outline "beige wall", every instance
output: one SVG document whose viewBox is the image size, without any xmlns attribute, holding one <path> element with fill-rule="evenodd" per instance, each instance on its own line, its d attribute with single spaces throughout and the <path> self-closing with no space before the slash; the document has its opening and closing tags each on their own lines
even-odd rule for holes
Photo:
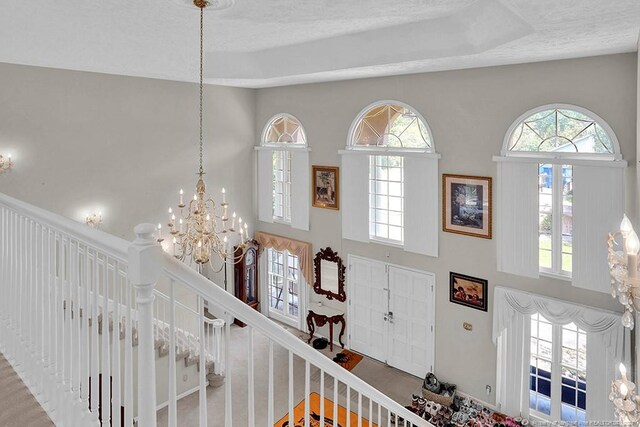
<svg viewBox="0 0 640 427">
<path fill-rule="evenodd" d="M 104 230 L 129 240 L 133 238 L 133 227 L 140 222 L 167 223 L 167 207 L 177 205 L 179 188 L 184 187 L 186 199 L 193 196 L 197 169 L 198 137 L 198 88 L 196 84 L 0 64 L 0 153 L 13 153 L 16 168 L 0 177 L 0 191 L 38 206 L 81 221 L 84 212 L 93 207 L 104 212 Z M 229 202 L 243 218 L 252 219 L 253 205 L 251 193 L 255 116 L 255 90 L 208 86 L 205 90 L 205 159 L 206 178 L 210 191 L 218 194 L 222 187 L 226 187 Z"/>
<path fill-rule="evenodd" d="M 367 105 L 382 98 L 406 102 L 424 115 L 432 130 L 437 151 L 441 154 L 440 172 L 496 177 L 496 166 L 491 157 L 499 154 L 506 129 L 520 114 L 536 106 L 551 103 L 573 104 L 590 109 L 609 123 L 619 138 L 624 159 L 629 162 L 627 207 L 633 215 L 635 208 L 636 110 L 636 54 L 618 55 L 541 63 L 295 86 L 258 90 L 256 135 L 261 132 L 266 120 L 278 112 L 288 112 L 299 118 L 305 128 L 311 148 L 311 163 L 319 165 L 341 165 L 338 150 L 344 149 L 351 120 Z M 496 240 L 487 240 L 440 232 L 440 258 L 432 258 L 406 253 L 397 249 L 376 244 L 363 244 L 341 239 L 341 212 L 312 208 L 311 213 L 311 231 L 304 232 L 276 224 L 258 224 L 261 230 L 312 242 L 314 251 L 329 245 L 339 252 L 346 261 L 347 254 L 354 254 L 436 273 L 436 372 L 442 380 L 457 383 L 462 390 L 490 402 L 494 402 L 496 350 L 491 340 L 493 289 L 498 284 L 617 311 L 620 307 L 608 295 L 573 288 L 569 282 L 547 279 L 533 280 L 496 272 Z M 487 313 L 452 304 L 448 300 L 448 275 L 452 271 L 489 279 L 489 309 Z M 473 332 L 463 330 L 463 322 L 473 323 Z M 484 385 L 491 385 L 493 393 L 486 397 Z M 494 229 L 500 229 L 499 218 L 494 218 Z"/>
</svg>

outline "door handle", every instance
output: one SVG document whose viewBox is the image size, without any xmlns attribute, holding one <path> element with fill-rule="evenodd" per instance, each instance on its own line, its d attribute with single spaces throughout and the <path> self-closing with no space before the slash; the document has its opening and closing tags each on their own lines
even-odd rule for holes
<svg viewBox="0 0 640 427">
<path fill-rule="evenodd" d="M 393 320 L 393 312 L 388 312 L 388 314 L 386 316 L 388 319 L 390 323 L 394 323 Z"/>
</svg>

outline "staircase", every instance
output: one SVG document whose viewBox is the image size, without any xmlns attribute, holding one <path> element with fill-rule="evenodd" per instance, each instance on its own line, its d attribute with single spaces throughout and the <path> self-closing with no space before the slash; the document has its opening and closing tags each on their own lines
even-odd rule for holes
<svg viewBox="0 0 640 427">
<path fill-rule="evenodd" d="M 274 426 L 275 421 L 286 414 L 288 425 L 325 425 L 325 420 L 337 420 L 339 412 L 347 414 L 345 427 L 391 425 L 392 420 L 402 420 L 402 427 L 431 425 L 332 361 L 188 267 L 164 253 L 153 237 L 155 226 L 141 223 L 135 230 L 137 237 L 133 242 L 128 242 L 4 195 L 0 194 L 0 306 L 0 350 L 57 426 L 128 426 L 155 427 L 159 408 L 166 407 L 168 427 L 187 425 L 241 427 L 233 418 L 241 410 L 248 426 Z M 239 366 L 236 358 L 230 359 L 230 324 L 234 318 L 246 324 L 247 339 L 234 352 L 247 352 L 246 362 Z M 192 392 L 197 392 L 197 408 L 178 422 L 178 402 Z M 319 395 L 321 408 L 312 410 L 309 398 L 302 399 L 302 411 L 293 413 L 300 396 L 310 396 L 312 391 Z M 268 340 L 268 351 L 259 355 L 253 352 L 255 335 Z M 276 365 L 288 369 L 288 384 L 283 387 L 274 375 Z M 246 394 L 234 393 L 234 375 L 240 375 L 246 383 Z M 255 375 L 255 363 L 268 364 L 266 379 Z M 208 319 L 205 307 L 213 308 L 223 319 Z M 303 382 L 294 386 L 294 366 L 305 369 L 295 380 Z M 180 382 L 185 373 L 194 380 L 193 387 Z M 209 411 L 216 405 L 225 408 L 210 419 Z M 324 406 L 325 398 L 336 403 L 332 413 Z M 311 370 L 319 372 L 319 384 L 311 380 Z M 289 356 L 274 360 L 275 353 Z M 346 387 L 346 398 L 337 392 Z M 120 410 L 102 411 L 106 407 Z"/>
</svg>

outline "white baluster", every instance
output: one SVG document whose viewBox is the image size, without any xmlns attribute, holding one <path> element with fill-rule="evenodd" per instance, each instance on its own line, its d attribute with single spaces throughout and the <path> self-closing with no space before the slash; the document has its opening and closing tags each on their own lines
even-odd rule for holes
<svg viewBox="0 0 640 427">
<path fill-rule="evenodd" d="M 359 392 L 358 395 L 358 407 L 357 411 L 358 417 L 358 427 L 362 427 L 362 393 Z"/>
<path fill-rule="evenodd" d="M 334 427 L 338 425 L 338 409 L 339 403 L 338 390 L 339 382 L 337 378 L 338 377 L 334 377 L 334 386 L 333 403 L 334 401 L 333 408 L 333 416 L 332 414 L 333 423 Z M 348 413 L 347 416 L 349 416 Z"/>
<path fill-rule="evenodd" d="M 90 359 L 91 355 L 90 348 L 90 329 L 89 325 L 90 311 L 90 283 L 91 279 L 89 255 L 89 250 L 88 245 L 84 244 L 84 267 L 83 272 L 84 279 L 82 308 L 83 312 L 81 320 L 82 322 L 82 331 L 81 346 L 82 350 L 81 371 L 82 384 L 81 389 L 81 396 L 82 406 L 85 411 L 89 411 L 89 404 L 88 399 L 89 393 Z"/>
<path fill-rule="evenodd" d="M 289 425 L 294 427 L 294 418 L 293 414 L 294 402 L 294 394 L 293 396 L 294 391 L 293 376 L 293 352 L 290 350 L 288 354 L 288 397 Z"/>
<path fill-rule="evenodd" d="M 175 281 L 171 279 L 170 284 L 169 331 L 169 388 L 168 392 L 169 398 L 168 407 L 169 427 L 177 427 L 177 411 L 176 370 L 176 345 L 175 332 L 176 326 L 175 303 Z"/>
<path fill-rule="evenodd" d="M 225 372 L 226 376 L 225 381 L 225 427 L 233 427 L 232 398 L 232 374 L 230 355 L 230 323 L 228 319 L 231 316 L 226 316 L 228 320 L 225 320 L 224 353 Z"/>
<path fill-rule="evenodd" d="M 198 298 L 199 304 L 198 308 L 199 318 L 199 344 L 200 386 L 199 397 L 200 419 L 200 427 L 207 427 L 207 399 L 206 366 L 205 337 L 204 326 L 205 322 L 204 309 L 204 299 L 200 297 Z"/>
<path fill-rule="evenodd" d="M 101 366 L 102 370 L 101 385 L 102 394 L 101 409 L 101 421 L 103 426 L 110 426 L 111 398 L 111 384 L 110 361 L 109 318 L 109 290 L 110 286 L 109 277 L 109 257 L 104 253 L 103 258 L 102 283 L 102 315 Z"/>
<path fill-rule="evenodd" d="M 153 307 L 154 297 L 153 290 L 162 272 L 163 259 L 162 250 L 154 238 L 155 226 L 151 224 L 139 224 L 134 230 L 137 237 L 129 248 L 129 268 L 128 273 L 130 282 L 135 286 L 137 295 L 139 339 L 138 352 L 138 384 L 143 386 L 138 386 L 138 421 L 140 426 L 147 427 L 156 427 L 156 391 L 155 368 L 155 355 L 153 337 Z"/>
<path fill-rule="evenodd" d="M 305 427 L 309 427 L 310 423 L 310 405 L 309 401 L 310 395 L 310 364 L 308 360 L 305 360 L 305 390 L 304 403 L 305 401 L 304 410 L 304 423 Z"/>
<path fill-rule="evenodd" d="M 351 427 L 351 389 L 349 385 L 347 383 L 346 402 L 346 410 L 347 416 L 346 427 Z"/>
<path fill-rule="evenodd" d="M 248 415 L 249 425 L 255 426 L 255 389 L 254 366 L 254 332 L 252 326 L 246 326 L 249 328 L 248 333 L 248 403 L 247 401 L 248 409 Z"/>
<path fill-rule="evenodd" d="M 122 418 L 121 409 L 122 404 L 121 385 L 121 351 L 120 328 L 120 307 L 122 299 L 121 295 L 123 278 L 121 274 L 121 266 L 120 262 L 114 261 L 114 280 L 113 303 L 113 323 L 112 340 L 113 344 L 112 359 L 112 377 L 113 379 L 111 408 L 112 406 L 112 424 L 118 427 L 120 427 Z"/>
<path fill-rule="evenodd" d="M 99 261 L 97 252 L 94 248 L 92 256 L 92 269 L 91 273 L 93 278 L 91 286 L 93 300 L 92 307 L 91 345 L 91 411 L 97 419 L 98 418 L 99 398 L 99 327 L 98 323 L 99 311 Z"/>
<path fill-rule="evenodd" d="M 320 425 L 323 426 L 325 425 L 325 407 L 324 403 L 325 397 L 324 399 L 325 393 L 325 377 L 324 370 L 321 369 L 320 372 Z"/>
<path fill-rule="evenodd" d="M 274 425 L 274 366 L 273 358 L 274 356 L 274 345 L 272 340 L 269 340 L 269 346 L 268 379 L 268 415 L 267 419 L 268 423 L 268 427 L 273 427 Z"/>
<path fill-rule="evenodd" d="M 368 425 L 370 427 L 373 420 L 373 403 L 371 398 L 368 398 L 369 402 L 369 406 L 368 417 L 369 420 Z"/>
<path fill-rule="evenodd" d="M 131 286 L 128 280 L 125 282 L 126 302 L 126 315 L 125 342 L 125 417 L 125 426 L 133 426 L 133 403 L 134 399 L 133 392 L 133 331 L 132 308 L 134 304 Z"/>
</svg>

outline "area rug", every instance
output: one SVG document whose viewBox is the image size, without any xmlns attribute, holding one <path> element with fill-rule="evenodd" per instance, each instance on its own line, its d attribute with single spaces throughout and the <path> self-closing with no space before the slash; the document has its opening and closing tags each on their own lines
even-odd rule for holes
<svg viewBox="0 0 640 427">
<path fill-rule="evenodd" d="M 329 426 L 346 427 L 347 415 L 346 407 L 338 405 L 338 419 L 336 424 L 333 423 L 334 404 L 332 400 L 325 398 L 324 401 L 325 426 L 320 426 L 320 396 L 316 393 L 310 393 L 309 398 L 310 410 L 310 427 L 322 427 Z M 274 427 L 304 427 L 304 422 L 305 400 L 301 400 L 294 408 L 293 412 L 294 426 L 289 426 L 289 414 L 287 413 L 284 417 L 274 424 Z M 358 415 L 351 411 L 350 414 L 350 426 L 358 426 Z M 375 423 L 371 423 L 363 417 L 361 427 L 378 427 Z"/>
<path fill-rule="evenodd" d="M 340 362 L 334 359 L 338 364 L 349 371 L 353 370 L 358 363 L 363 359 L 363 356 L 357 353 L 345 349 L 338 353 L 337 358 L 339 354 L 344 354 L 343 358 L 344 362 Z"/>
</svg>

